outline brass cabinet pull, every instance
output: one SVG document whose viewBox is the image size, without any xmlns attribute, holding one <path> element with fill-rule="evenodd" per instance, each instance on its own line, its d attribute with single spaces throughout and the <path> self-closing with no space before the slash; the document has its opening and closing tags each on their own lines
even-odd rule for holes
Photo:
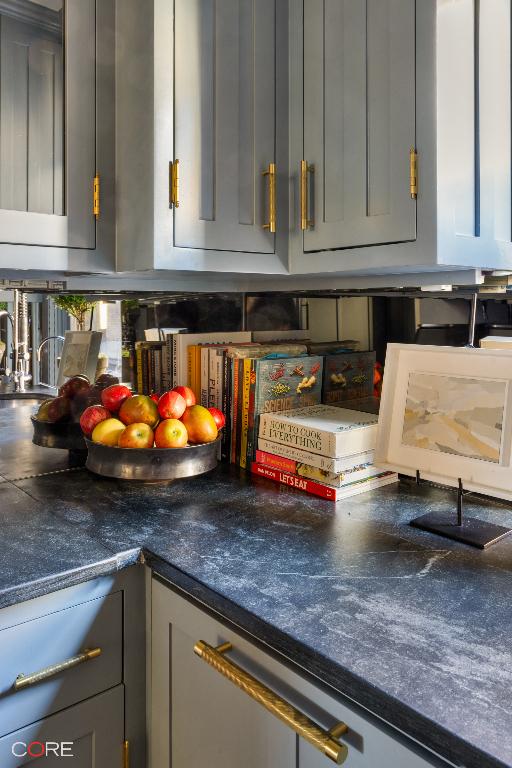
<svg viewBox="0 0 512 768">
<path fill-rule="evenodd" d="M 409 158 L 410 178 L 409 180 L 410 184 L 410 195 L 413 200 L 416 200 L 418 195 L 418 155 L 417 151 L 415 147 L 411 147 L 409 154 Z"/>
<path fill-rule="evenodd" d="M 344 723 L 339 723 L 330 730 L 326 730 L 322 728 L 284 699 L 233 662 L 222 655 L 232 649 L 232 644 L 228 642 L 216 647 L 211 646 L 200 639 L 194 647 L 194 652 L 202 659 L 266 709 L 326 756 L 336 764 L 341 765 L 348 756 L 348 747 L 336 740 L 343 734 L 348 731 L 348 726 Z"/>
<path fill-rule="evenodd" d="M 99 174 L 96 174 L 93 180 L 93 214 L 96 219 L 99 219 L 100 215 L 100 178 Z"/>
<path fill-rule="evenodd" d="M 64 671 L 96 658 L 101 655 L 101 648 L 94 648 L 96 649 L 87 650 L 62 662 L 51 665 L 37 672 L 31 673 L 26 675 L 22 674 L 18 675 L 13 686 L 14 690 L 18 691 L 46 680 Z"/>
<path fill-rule="evenodd" d="M 170 193 L 169 198 L 169 207 L 179 208 L 179 159 L 169 162 L 169 189 Z"/>
<path fill-rule="evenodd" d="M 314 222 L 309 219 L 309 212 L 308 197 L 309 193 L 308 186 L 308 173 L 314 173 L 314 167 L 309 165 L 306 160 L 302 160 L 300 166 L 300 202 L 301 224 L 301 230 L 304 231 L 314 226 Z"/>
<path fill-rule="evenodd" d="M 269 163 L 268 169 L 263 172 L 263 176 L 268 176 L 268 223 L 263 223 L 263 228 L 268 230 L 271 234 L 276 232 L 276 163 Z"/>
</svg>

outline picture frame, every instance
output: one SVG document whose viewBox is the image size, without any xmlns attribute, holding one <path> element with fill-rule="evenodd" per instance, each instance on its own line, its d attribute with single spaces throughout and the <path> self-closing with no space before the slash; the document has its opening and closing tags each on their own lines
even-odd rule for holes
<svg viewBox="0 0 512 768">
<path fill-rule="evenodd" d="M 414 477 L 419 470 L 422 479 L 454 487 L 462 480 L 464 489 L 512 501 L 512 351 L 503 350 L 447 347 L 405 344 L 388 344 L 376 446 L 375 463 L 380 467 Z"/>
<path fill-rule="evenodd" d="M 67 379 L 77 375 L 85 375 L 92 382 L 94 382 L 102 338 L 102 331 L 66 331 L 64 344 L 62 350 L 58 373 L 57 387 L 60 387 Z"/>
</svg>

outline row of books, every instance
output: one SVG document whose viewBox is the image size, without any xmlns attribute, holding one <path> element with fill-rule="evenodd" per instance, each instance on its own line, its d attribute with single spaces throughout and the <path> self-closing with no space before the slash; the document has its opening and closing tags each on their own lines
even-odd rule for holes
<svg viewBox="0 0 512 768">
<path fill-rule="evenodd" d="M 338 403 L 354 398 L 363 398 L 371 395 L 373 388 L 373 369 L 375 362 L 375 352 L 348 354 L 340 357 L 335 353 L 342 350 L 346 353 L 355 342 L 348 340 L 339 342 L 311 343 L 305 338 L 307 331 L 209 333 L 197 334 L 183 333 L 182 329 L 170 329 L 164 339 L 158 338 L 158 333 L 148 332 L 149 339 L 135 343 L 136 388 L 140 392 L 148 393 L 164 391 L 177 385 L 188 384 L 194 391 L 198 401 L 205 405 L 212 397 L 211 390 L 218 390 L 222 367 L 219 359 L 230 345 L 254 345 L 258 347 L 254 354 L 257 359 L 263 356 L 263 349 L 267 356 L 327 356 L 321 376 L 316 376 L 316 382 L 320 381 L 321 399 L 327 403 Z M 279 334 L 290 336 L 285 342 L 279 339 Z M 280 349 L 264 349 L 280 345 Z M 303 380 L 302 389 L 309 389 Z M 300 370 L 301 362 L 296 367 Z"/>
<path fill-rule="evenodd" d="M 261 415 L 255 460 L 251 464 L 251 473 L 282 485 L 294 488 L 331 500 L 336 501 L 396 482 L 398 478 L 397 473 L 381 470 L 373 463 L 378 419 L 375 415 L 332 406 L 319 405 L 276 414 L 268 413 Z"/>
</svg>

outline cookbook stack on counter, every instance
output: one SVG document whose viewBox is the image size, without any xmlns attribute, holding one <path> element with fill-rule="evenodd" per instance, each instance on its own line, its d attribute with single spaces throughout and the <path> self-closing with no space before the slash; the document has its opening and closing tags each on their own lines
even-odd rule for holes
<svg viewBox="0 0 512 768">
<path fill-rule="evenodd" d="M 378 419 L 376 415 L 328 405 L 317 405 L 278 413 L 263 413 L 260 417 L 256 459 L 251 466 L 252 473 L 284 485 L 335 501 L 368 491 L 398 481 L 397 473 L 381 470 L 373 464 Z"/>
</svg>

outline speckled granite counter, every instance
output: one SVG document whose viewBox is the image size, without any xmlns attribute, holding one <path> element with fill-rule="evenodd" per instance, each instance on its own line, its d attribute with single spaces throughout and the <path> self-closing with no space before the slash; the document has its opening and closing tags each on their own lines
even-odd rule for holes
<svg viewBox="0 0 512 768">
<path fill-rule="evenodd" d="M 407 524 L 414 516 L 455 503 L 438 489 L 392 486 L 335 504 L 287 490 L 281 491 L 266 481 L 241 477 L 228 469 L 219 469 L 208 475 L 168 486 L 129 485 L 92 476 L 84 469 L 0 483 L 0 519 L 4 541 L 0 556 L 0 605 L 6 605 L 137 562 L 141 548 L 153 569 L 241 626 L 261 641 L 459 766 L 512 766 L 512 538 L 483 553 L 412 528 Z M 512 510 L 500 505 L 482 507 L 468 499 L 476 514 L 512 524 Z"/>
</svg>

